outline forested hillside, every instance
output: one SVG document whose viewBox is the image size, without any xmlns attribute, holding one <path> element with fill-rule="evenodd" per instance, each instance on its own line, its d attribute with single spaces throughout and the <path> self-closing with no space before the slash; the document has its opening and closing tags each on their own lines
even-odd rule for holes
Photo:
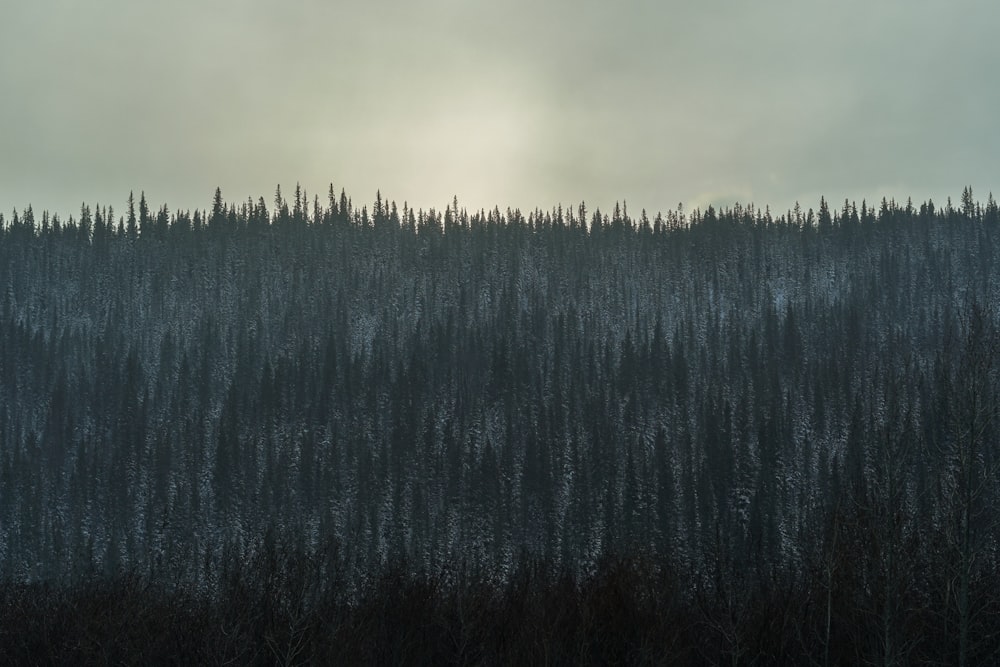
<svg viewBox="0 0 1000 667">
<path fill-rule="evenodd" d="M 531 562 L 585 582 L 614 557 L 649 568 L 670 585 L 676 609 L 699 610 L 707 652 L 682 653 L 688 660 L 814 659 L 931 660 L 995 660 L 1000 642 L 1000 538 L 995 507 L 1000 506 L 1000 215 L 992 196 L 982 205 L 966 189 L 959 206 L 886 202 L 791 211 L 779 216 L 751 207 L 646 216 L 625 209 L 467 212 L 455 202 L 442 211 L 415 211 L 381 199 L 361 210 L 332 188 L 324 201 L 303 194 L 231 205 L 218 192 L 210 211 L 173 212 L 130 199 L 124 213 L 86 206 L 67 222 L 23 210 L 0 222 L 0 571 L 11 585 L 78 585 L 128 574 L 208 601 L 227 589 L 230 573 L 263 554 L 285 553 L 309 563 L 311 582 L 299 592 L 306 608 L 334 587 L 344 600 L 361 599 L 367 582 L 402 563 L 407 577 L 511 585 Z M 755 644 L 744 622 L 757 608 L 781 611 L 797 628 L 770 629 L 790 644 L 771 654 Z"/>
</svg>

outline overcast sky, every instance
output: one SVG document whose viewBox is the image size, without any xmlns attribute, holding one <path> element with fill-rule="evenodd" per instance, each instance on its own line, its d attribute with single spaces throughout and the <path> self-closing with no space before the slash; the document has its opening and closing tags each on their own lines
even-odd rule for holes
<svg viewBox="0 0 1000 667">
<path fill-rule="evenodd" d="M 123 207 L 130 190 L 145 191 L 153 209 L 166 202 L 172 209 L 208 208 L 217 185 L 230 202 L 263 195 L 270 206 L 277 183 L 289 195 L 297 184 L 324 198 L 328 184 L 345 189 L 358 205 L 384 197 L 419 208 L 443 208 L 455 194 L 468 209 L 514 206 L 549 209 L 558 204 L 607 208 L 624 199 L 632 212 L 751 202 L 783 212 L 796 200 L 815 208 L 822 193 L 836 205 L 845 199 L 955 200 L 967 184 L 979 200 L 1000 192 L 1000 4 L 994 0 L 506 0 L 490 3 L 453 0 L 28 0 L 7 3 L 0 14 L 0 208 L 78 214 L 81 201 Z"/>
</svg>

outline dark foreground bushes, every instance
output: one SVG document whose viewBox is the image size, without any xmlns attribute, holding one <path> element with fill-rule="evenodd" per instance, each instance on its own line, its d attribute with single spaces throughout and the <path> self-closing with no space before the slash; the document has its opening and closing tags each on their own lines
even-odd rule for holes
<svg viewBox="0 0 1000 667">
<path fill-rule="evenodd" d="M 536 562 L 526 563 L 505 579 L 457 573 L 430 577 L 413 575 L 403 563 L 388 567 L 348 595 L 346 586 L 328 587 L 302 577 L 308 570 L 289 560 L 256 559 L 228 571 L 214 593 L 154 585 L 148 578 L 127 575 L 70 587 L 53 584 L 7 584 L 0 594 L 0 653 L 5 664 L 281 664 L 480 664 L 484 665 L 679 664 L 855 664 L 858 660 L 879 658 L 882 617 L 846 607 L 842 594 L 830 597 L 817 581 L 742 587 L 734 579 L 712 585 L 642 559 L 608 559 L 588 574 L 575 576 Z M 935 626 L 933 610 L 908 610 L 905 622 L 894 631 L 907 662 L 954 662 L 943 652 L 952 640 L 948 627 Z"/>
<path fill-rule="evenodd" d="M 129 576 L 72 587 L 44 584 L 6 585 L 0 595 L 0 653 L 8 663 L 23 664 L 665 664 L 713 662 L 723 656 L 722 637 L 708 633 L 707 617 L 692 605 L 683 603 L 676 581 L 657 569 L 626 561 L 608 561 L 589 576 L 579 578 L 556 572 L 539 563 L 522 566 L 506 583 L 491 583 L 488 577 L 417 577 L 398 564 L 365 584 L 353 602 L 334 590 L 305 606 L 305 597 L 271 585 L 289 578 L 251 567 L 223 584 L 218 594 L 210 596 L 155 586 L 138 576 Z M 773 636 L 766 643 L 780 645 L 780 637 Z"/>
</svg>

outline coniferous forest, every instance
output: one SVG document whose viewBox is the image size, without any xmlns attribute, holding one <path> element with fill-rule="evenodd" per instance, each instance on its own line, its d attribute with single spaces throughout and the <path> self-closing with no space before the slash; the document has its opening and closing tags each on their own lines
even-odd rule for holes
<svg viewBox="0 0 1000 667">
<path fill-rule="evenodd" d="M 123 210 L 89 205 L 67 220 L 25 209 L 0 220 L 0 656 L 21 663 L 460 664 L 989 664 L 1000 660 L 1000 213 L 992 195 L 981 204 L 967 187 L 957 205 L 846 202 L 776 215 L 751 206 L 637 215 L 630 210 L 466 211 L 455 200 L 441 211 L 403 208 L 382 198 L 360 207 L 332 187 L 323 199 L 303 193 L 229 204 L 218 190 L 209 210 L 173 211 L 130 196 Z"/>
</svg>

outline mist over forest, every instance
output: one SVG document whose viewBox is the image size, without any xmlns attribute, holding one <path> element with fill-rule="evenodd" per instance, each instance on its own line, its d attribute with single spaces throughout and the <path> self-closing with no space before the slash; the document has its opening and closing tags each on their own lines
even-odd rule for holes
<svg viewBox="0 0 1000 667">
<path fill-rule="evenodd" d="M 415 662 L 496 664 L 539 660 L 542 654 L 570 663 L 984 664 L 1000 660 L 1000 239 L 1000 211 L 991 194 L 981 203 L 967 187 L 956 202 L 820 202 L 779 214 L 752 206 L 648 214 L 626 208 L 466 211 L 456 199 L 440 211 L 403 208 L 381 197 L 361 206 L 332 187 L 322 198 L 301 192 L 232 203 L 217 192 L 210 210 L 174 211 L 131 195 L 122 210 L 87 205 L 66 221 L 28 208 L 0 217 L 0 620 L 6 654 L 30 661 L 143 661 L 158 654 L 248 663 Z M 118 623 L 115 608 L 138 619 L 135 636 L 87 643 Z M 54 610 L 72 628 L 60 636 L 44 618 Z M 226 627 L 225 642 L 201 630 Z"/>
</svg>

